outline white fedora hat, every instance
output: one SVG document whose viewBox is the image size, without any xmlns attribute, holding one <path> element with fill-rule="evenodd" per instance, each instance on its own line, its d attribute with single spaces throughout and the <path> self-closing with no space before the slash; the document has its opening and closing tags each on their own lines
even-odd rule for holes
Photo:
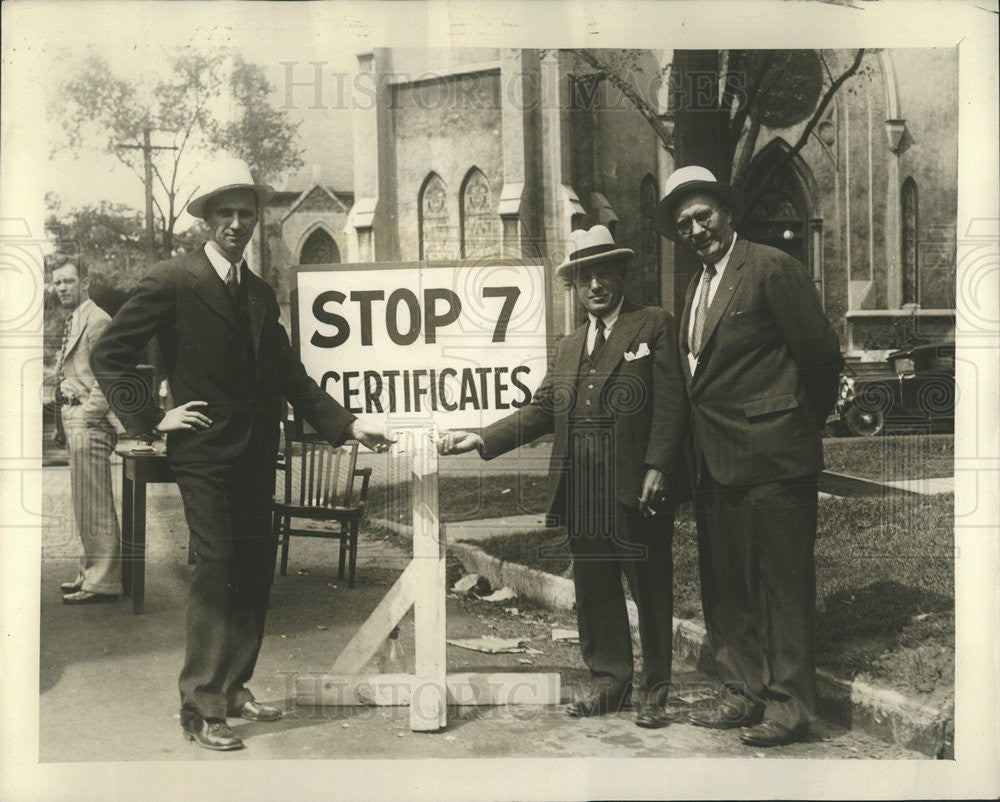
<svg viewBox="0 0 1000 802">
<path fill-rule="evenodd" d="M 658 204 L 655 214 L 655 226 L 662 235 L 674 241 L 679 241 L 680 237 L 674 218 L 673 207 L 684 195 L 701 191 L 708 192 L 720 198 L 731 212 L 733 225 L 739 224 L 744 212 L 744 205 L 739 192 L 728 184 L 718 181 L 709 169 L 699 166 L 687 166 L 675 170 L 668 178 L 665 184 L 663 199 Z"/>
<path fill-rule="evenodd" d="M 592 266 L 599 263 L 614 262 L 627 263 L 633 258 L 634 252 L 630 249 L 617 247 L 608 228 L 603 225 L 595 225 L 588 230 L 577 229 L 570 233 L 567 243 L 567 254 L 562 263 L 557 266 L 555 271 L 557 278 L 566 279 L 569 274 L 585 266 Z"/>
<path fill-rule="evenodd" d="M 197 189 L 198 195 L 189 202 L 186 208 L 188 213 L 194 217 L 204 219 L 205 207 L 208 200 L 215 195 L 232 189 L 248 189 L 255 193 L 261 207 L 275 192 L 271 186 L 255 182 L 246 161 L 232 157 L 225 157 L 214 162 L 205 172 L 205 177 Z"/>
</svg>

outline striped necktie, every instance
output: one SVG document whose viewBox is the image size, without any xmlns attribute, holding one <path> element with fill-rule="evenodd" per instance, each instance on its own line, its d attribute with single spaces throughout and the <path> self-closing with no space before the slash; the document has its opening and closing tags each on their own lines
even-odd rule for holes
<svg viewBox="0 0 1000 802">
<path fill-rule="evenodd" d="M 230 265 L 229 271 L 226 277 L 225 283 L 230 296 L 234 300 L 237 298 L 239 290 L 239 273 L 240 265 L 234 263 Z"/>
<path fill-rule="evenodd" d="M 712 282 L 717 270 L 714 265 L 705 265 L 699 302 L 695 312 L 694 324 L 690 346 L 690 352 L 697 359 L 702 349 L 705 324 L 709 305 Z"/>
<path fill-rule="evenodd" d="M 75 314 L 75 310 L 66 318 L 64 329 L 64 334 L 58 359 L 56 369 L 57 382 L 61 383 L 65 377 L 64 372 L 64 364 L 72 331 L 73 319 Z"/>
</svg>

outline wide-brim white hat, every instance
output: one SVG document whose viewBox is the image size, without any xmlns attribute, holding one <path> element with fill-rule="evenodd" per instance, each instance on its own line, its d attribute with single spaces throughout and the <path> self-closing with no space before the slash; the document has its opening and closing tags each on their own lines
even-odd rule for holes
<svg viewBox="0 0 1000 802">
<path fill-rule="evenodd" d="M 635 255 L 631 249 L 617 247 L 609 229 L 603 225 L 595 225 L 588 230 L 577 229 L 571 232 L 567 242 L 567 254 L 563 261 L 555 269 L 556 277 L 566 279 L 568 275 L 583 267 L 590 266 L 600 263 L 616 263 L 627 264 Z"/>
<path fill-rule="evenodd" d="M 664 196 L 656 208 L 654 222 L 656 228 L 664 236 L 675 241 L 681 241 L 681 236 L 677 230 L 673 212 L 674 205 L 685 195 L 695 192 L 708 192 L 721 199 L 732 214 L 732 225 L 737 225 L 742 218 L 744 211 L 744 205 L 740 192 L 728 184 L 718 181 L 709 169 L 698 166 L 687 166 L 675 170 L 667 179 L 664 190 Z"/>
<path fill-rule="evenodd" d="M 186 208 L 187 212 L 194 217 L 204 219 L 205 205 L 212 197 L 228 190 L 245 189 L 252 190 L 256 194 L 260 207 L 275 193 L 270 185 L 255 182 L 246 161 L 228 156 L 216 161 L 205 171 L 205 177 L 197 189 L 198 195 L 189 202 Z"/>
</svg>

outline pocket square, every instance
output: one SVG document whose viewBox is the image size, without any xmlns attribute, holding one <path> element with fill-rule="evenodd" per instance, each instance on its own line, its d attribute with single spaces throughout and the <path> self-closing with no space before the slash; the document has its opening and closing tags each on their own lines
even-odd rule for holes
<svg viewBox="0 0 1000 802">
<path fill-rule="evenodd" d="M 624 357 L 626 361 L 634 361 L 650 354 L 649 348 L 647 342 L 642 342 L 634 353 L 626 351 Z"/>
</svg>

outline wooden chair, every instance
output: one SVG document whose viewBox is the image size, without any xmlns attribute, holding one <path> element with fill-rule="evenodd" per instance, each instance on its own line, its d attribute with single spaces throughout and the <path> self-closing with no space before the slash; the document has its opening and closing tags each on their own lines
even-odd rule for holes
<svg viewBox="0 0 1000 802">
<path fill-rule="evenodd" d="M 331 446 L 317 434 L 298 431 L 295 421 L 284 421 L 284 460 L 278 467 L 284 470 L 284 500 L 274 502 L 272 530 L 281 543 L 280 575 L 286 575 L 290 537 L 295 536 L 340 539 L 340 552 L 338 576 L 344 579 L 345 559 L 349 560 L 348 587 L 354 588 L 358 532 L 370 481 L 372 468 L 357 468 L 358 442 L 352 441 L 338 447 Z M 304 519 L 321 524 L 315 528 L 293 527 L 293 519 Z"/>
</svg>

